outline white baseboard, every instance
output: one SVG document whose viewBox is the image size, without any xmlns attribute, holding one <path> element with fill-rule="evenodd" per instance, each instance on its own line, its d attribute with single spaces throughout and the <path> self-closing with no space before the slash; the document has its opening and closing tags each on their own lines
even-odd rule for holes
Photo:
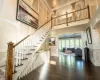
<svg viewBox="0 0 100 80">
<path fill-rule="evenodd" d="M 100 63 L 96 62 L 92 60 L 91 61 L 94 66 L 100 67 Z"/>
<path fill-rule="evenodd" d="M 90 58 L 91 63 L 95 66 L 95 63 L 93 59 L 94 58 Z"/>
<path fill-rule="evenodd" d="M 95 66 L 100 67 L 100 63 L 95 63 Z"/>
</svg>

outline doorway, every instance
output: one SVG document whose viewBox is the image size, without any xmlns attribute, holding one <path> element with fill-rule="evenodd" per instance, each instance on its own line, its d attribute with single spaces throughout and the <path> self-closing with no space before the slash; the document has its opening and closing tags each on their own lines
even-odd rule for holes
<svg viewBox="0 0 100 80">
<path fill-rule="evenodd" d="M 66 34 L 59 36 L 58 43 L 58 49 L 59 55 L 68 55 L 66 56 L 70 55 L 68 56 L 81 57 L 82 59 L 82 41 L 81 34 L 75 33 L 71 34 Z"/>
</svg>

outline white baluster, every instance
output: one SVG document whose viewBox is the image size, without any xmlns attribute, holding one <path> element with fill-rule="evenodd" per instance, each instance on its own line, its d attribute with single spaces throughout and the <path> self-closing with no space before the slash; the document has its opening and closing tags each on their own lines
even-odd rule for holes
<svg viewBox="0 0 100 80">
<path fill-rule="evenodd" d="M 15 59 L 15 65 L 18 66 L 18 47 L 15 47 L 15 54 L 16 58 L 15 56 L 16 61 Z"/>
<path fill-rule="evenodd" d="M 21 45 L 21 59 L 24 59 L 24 42 L 22 42 Z"/>
<path fill-rule="evenodd" d="M 22 65 L 21 58 L 21 44 L 19 44 L 18 47 L 18 65 Z"/>
<path fill-rule="evenodd" d="M 16 67 L 15 69 L 16 61 L 16 56 L 15 47 L 13 53 L 14 53 L 13 56 L 13 72 L 14 74 Z"/>
</svg>

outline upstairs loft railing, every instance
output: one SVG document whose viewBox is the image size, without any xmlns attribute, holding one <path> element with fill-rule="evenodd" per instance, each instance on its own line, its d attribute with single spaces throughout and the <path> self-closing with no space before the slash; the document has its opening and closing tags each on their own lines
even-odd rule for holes
<svg viewBox="0 0 100 80">
<path fill-rule="evenodd" d="M 7 57 L 6 66 L 6 79 L 4 80 L 13 80 L 13 74 L 17 72 L 16 68 L 23 65 L 23 60 L 29 59 L 26 57 L 29 55 L 35 54 L 32 52 L 36 50 L 34 49 L 38 49 L 38 45 L 39 47 L 42 43 L 44 39 L 45 41 L 45 38 L 48 34 L 51 29 L 51 20 L 50 20 L 47 22 L 39 28 L 32 34 L 27 36 L 23 39 L 17 43 L 15 45 L 13 42 L 9 42 L 8 45 Z"/>
<path fill-rule="evenodd" d="M 86 6 L 88 7 L 78 10 L 68 13 L 67 12 L 64 14 L 59 16 L 53 17 L 52 18 L 52 26 L 63 25 L 61 24 L 66 24 L 67 27 L 69 23 L 83 20 L 88 19 L 90 19 L 90 13 L 89 6 Z"/>
</svg>

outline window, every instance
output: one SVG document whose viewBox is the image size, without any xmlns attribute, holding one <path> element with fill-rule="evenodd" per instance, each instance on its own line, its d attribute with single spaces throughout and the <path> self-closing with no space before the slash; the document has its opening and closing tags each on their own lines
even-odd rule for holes
<svg viewBox="0 0 100 80">
<path fill-rule="evenodd" d="M 80 42 L 79 39 L 75 39 L 75 47 L 78 48 L 80 47 L 80 43 L 78 42 Z"/>
<path fill-rule="evenodd" d="M 70 39 L 70 48 L 74 48 L 75 47 L 74 44 L 74 39 Z"/>
<path fill-rule="evenodd" d="M 59 50 L 62 50 L 62 44 L 60 39 L 59 41 L 59 45 L 58 43 L 59 47 Z"/>
<path fill-rule="evenodd" d="M 82 48 L 82 39 L 80 39 L 80 48 Z"/>
<path fill-rule="evenodd" d="M 62 48 L 66 47 L 65 43 L 65 39 L 63 39 L 62 42 Z"/>
<path fill-rule="evenodd" d="M 61 51 L 64 47 L 69 48 L 82 48 L 82 39 L 78 38 L 68 38 L 64 39 L 60 39 L 59 42 L 59 50 Z"/>
<path fill-rule="evenodd" d="M 70 46 L 70 42 L 67 38 L 66 40 L 66 47 L 69 48 Z"/>
</svg>

